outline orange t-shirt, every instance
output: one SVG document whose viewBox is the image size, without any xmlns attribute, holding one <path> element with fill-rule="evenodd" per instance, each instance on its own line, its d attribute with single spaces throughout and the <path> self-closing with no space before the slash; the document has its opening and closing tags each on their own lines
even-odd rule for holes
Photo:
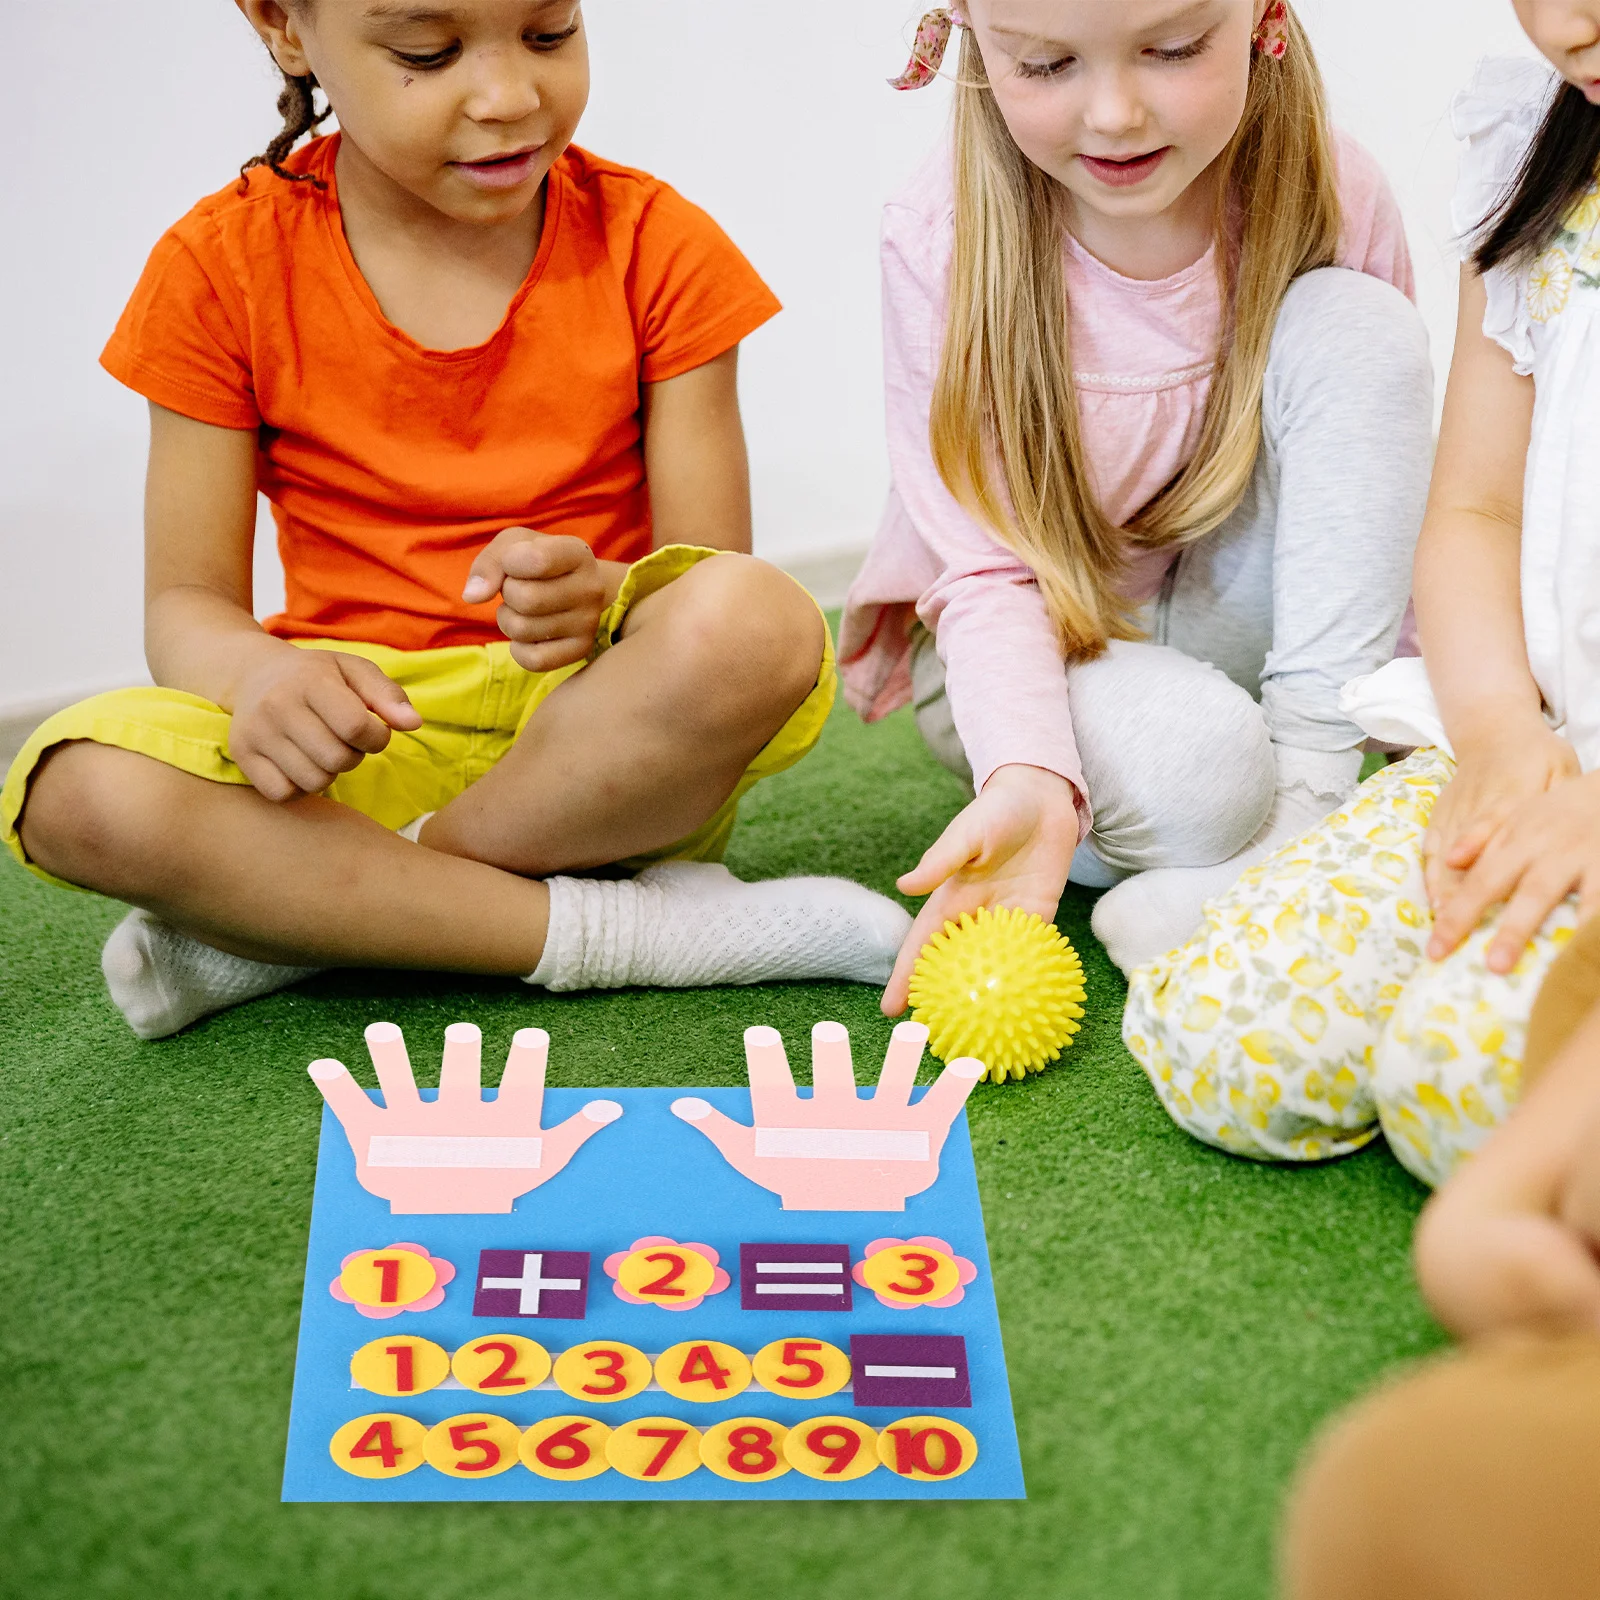
<svg viewBox="0 0 1600 1600">
<path fill-rule="evenodd" d="M 476 552 L 506 526 L 581 536 L 601 559 L 636 560 L 652 547 L 642 440 L 640 385 L 676 377 L 726 352 L 780 309 L 774 296 L 716 223 L 662 182 L 569 147 L 549 173 L 544 229 L 536 259 L 498 329 L 483 345 L 454 351 L 429 350 L 385 320 L 345 241 L 333 176 L 338 134 L 314 140 L 290 162 L 328 185 L 288 184 L 261 167 L 200 203 L 159 241 L 101 359 L 110 374 L 159 405 L 218 427 L 259 430 L 258 485 L 273 505 L 287 582 L 286 610 L 264 624 L 277 637 L 357 639 L 411 650 L 495 641 L 494 602 L 468 608 L 458 599 Z"/>
</svg>

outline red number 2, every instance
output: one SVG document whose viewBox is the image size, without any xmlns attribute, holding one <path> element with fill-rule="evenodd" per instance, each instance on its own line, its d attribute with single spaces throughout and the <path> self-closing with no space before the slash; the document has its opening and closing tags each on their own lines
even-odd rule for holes
<svg viewBox="0 0 1600 1600">
<path fill-rule="evenodd" d="M 652 1478 L 658 1475 L 666 1466 L 688 1433 L 688 1429 L 652 1428 L 639 1428 L 636 1435 L 641 1438 L 658 1438 L 665 1441 L 656 1455 L 643 1471 L 642 1477 Z"/>
<path fill-rule="evenodd" d="M 515 1346 L 500 1341 L 487 1341 L 474 1346 L 474 1354 L 484 1354 L 492 1351 L 501 1353 L 500 1364 L 478 1384 L 481 1389 L 499 1389 L 526 1386 L 527 1378 L 510 1376 L 518 1360 L 519 1353 Z"/>
<path fill-rule="evenodd" d="M 937 1258 L 920 1252 L 906 1251 L 901 1254 L 902 1265 L 915 1282 L 908 1286 L 893 1281 L 886 1286 L 893 1292 L 910 1297 L 919 1297 L 930 1293 L 934 1286 L 934 1279 L 940 1264 Z"/>
<path fill-rule="evenodd" d="M 687 1262 L 682 1256 L 668 1252 L 663 1251 L 650 1253 L 643 1259 L 652 1263 L 665 1261 L 671 1264 L 660 1277 L 650 1283 L 644 1285 L 637 1291 L 641 1296 L 654 1294 L 666 1297 L 682 1297 L 687 1293 L 683 1288 L 672 1287 L 687 1269 Z"/>
</svg>

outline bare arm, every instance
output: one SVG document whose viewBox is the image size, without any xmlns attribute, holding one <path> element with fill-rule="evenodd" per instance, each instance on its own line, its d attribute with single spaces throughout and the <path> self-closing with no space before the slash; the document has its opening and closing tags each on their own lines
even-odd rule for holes
<svg viewBox="0 0 1600 1600">
<path fill-rule="evenodd" d="M 644 449 L 651 504 L 655 547 L 683 543 L 747 553 L 752 549 L 752 520 L 748 461 L 737 393 L 737 347 L 698 368 L 671 379 L 643 386 Z"/>
<path fill-rule="evenodd" d="M 1512 730 L 1542 725 L 1539 694 L 1528 663 L 1521 610 L 1520 569 L 1523 488 L 1534 402 L 1533 380 L 1516 375 L 1510 355 L 1482 332 L 1487 297 L 1482 281 L 1470 267 L 1463 269 L 1458 330 L 1429 505 L 1416 556 L 1415 599 L 1424 652 L 1445 725 L 1458 751 L 1471 750 Z"/>
<path fill-rule="evenodd" d="M 319 791 L 388 742 L 390 728 L 417 728 L 421 722 L 402 690 L 365 659 L 334 652 L 305 652 L 266 634 L 252 615 L 251 568 L 255 513 L 255 433 L 203 424 L 153 404 L 146 496 L 146 654 L 155 681 L 206 698 L 232 713 L 228 752 L 259 792 L 276 802 Z"/>
</svg>

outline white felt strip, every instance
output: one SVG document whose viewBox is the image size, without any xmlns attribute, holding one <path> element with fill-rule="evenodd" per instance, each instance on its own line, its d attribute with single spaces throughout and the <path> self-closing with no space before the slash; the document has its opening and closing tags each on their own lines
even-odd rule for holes
<svg viewBox="0 0 1600 1600">
<path fill-rule="evenodd" d="M 759 1157 L 791 1159 L 925 1162 L 930 1159 L 929 1137 L 926 1131 L 857 1129 L 787 1128 L 758 1128 L 755 1132 L 755 1154 Z"/>
<path fill-rule="evenodd" d="M 863 1369 L 864 1376 L 878 1378 L 926 1379 L 941 1379 L 952 1380 L 957 1377 L 957 1369 L 949 1367 L 888 1365 L 865 1365 Z"/>
<path fill-rule="evenodd" d="M 463 1168 L 536 1170 L 542 1164 L 542 1139 L 537 1137 L 450 1137 L 375 1135 L 370 1139 L 367 1160 L 369 1167 L 412 1168 Z"/>
<path fill-rule="evenodd" d="M 840 1284 L 831 1285 L 803 1283 L 786 1284 L 780 1283 L 765 1283 L 754 1286 L 757 1295 L 802 1295 L 843 1296 L 844 1286 Z"/>
<path fill-rule="evenodd" d="M 840 1276 L 845 1270 L 844 1264 L 836 1262 L 757 1262 L 756 1267 L 757 1273 L 784 1274 L 807 1274 Z"/>
</svg>

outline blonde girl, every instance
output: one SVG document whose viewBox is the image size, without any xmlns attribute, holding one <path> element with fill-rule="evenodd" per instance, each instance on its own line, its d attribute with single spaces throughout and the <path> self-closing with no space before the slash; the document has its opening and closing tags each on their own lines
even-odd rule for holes
<svg viewBox="0 0 1600 1600">
<path fill-rule="evenodd" d="M 752 556 L 747 466 L 736 392 L 738 343 L 779 308 L 769 291 L 711 219 L 649 175 L 605 161 L 572 143 L 590 90 L 587 44 L 578 0 L 451 0 L 423 7 L 344 0 L 238 0 L 284 75 L 284 131 L 238 181 L 201 201 L 160 240 L 102 362 L 150 404 L 145 621 L 152 687 L 102 696 L 50 718 L 18 756 L 0 794 L 0 838 L 40 876 L 132 903 L 102 956 L 112 999 L 144 1038 L 330 966 L 425 968 L 518 977 L 554 990 L 830 976 L 882 983 L 910 919 L 891 901 L 835 879 L 739 884 L 719 863 L 743 791 L 805 755 L 819 736 L 834 689 L 828 627 L 806 593 Z M 257 490 L 273 503 L 288 585 L 285 612 L 258 624 L 249 585 Z M 340 130 L 296 147 L 332 110 Z"/>
<path fill-rule="evenodd" d="M 1425 1183 L 1439 1184 L 1500 1124 L 1520 1096 L 1526 1020 L 1553 957 L 1600 905 L 1600 335 L 1600 5 L 1594 0 L 1517 0 L 1516 12 L 1546 60 L 1488 61 L 1454 106 L 1455 132 L 1467 142 L 1454 220 L 1467 243 L 1458 337 L 1430 502 L 1415 565 L 1423 660 L 1397 662 L 1348 688 L 1344 707 L 1368 731 L 1422 749 L 1368 782 L 1347 807 L 1253 872 L 1213 906 L 1193 940 L 1134 975 L 1124 1033 L 1173 1117 L 1202 1139 L 1259 1159 L 1307 1160 L 1350 1151 L 1383 1131 L 1399 1159 Z"/>
<path fill-rule="evenodd" d="M 883 251 L 888 412 L 893 490 L 878 539 L 849 600 L 840 647 L 847 695 L 869 720 L 912 700 L 929 746 L 976 794 L 900 886 L 928 898 L 883 1000 L 891 1014 L 905 1004 L 909 965 L 927 931 L 963 910 L 998 902 L 1053 916 L 1066 881 L 1105 888 L 1093 926 L 1125 970 L 1183 938 L 1245 866 L 1335 807 L 1356 783 L 1364 735 L 1336 705 L 1341 684 L 1391 658 L 1407 604 L 1409 561 L 1425 493 L 1432 383 L 1398 211 L 1371 158 L 1329 128 L 1310 42 L 1289 6 L 1252 0 L 975 0 L 962 11 L 929 14 L 903 85 L 927 81 L 951 29 L 962 30 L 952 140 L 886 210 Z"/>
</svg>

